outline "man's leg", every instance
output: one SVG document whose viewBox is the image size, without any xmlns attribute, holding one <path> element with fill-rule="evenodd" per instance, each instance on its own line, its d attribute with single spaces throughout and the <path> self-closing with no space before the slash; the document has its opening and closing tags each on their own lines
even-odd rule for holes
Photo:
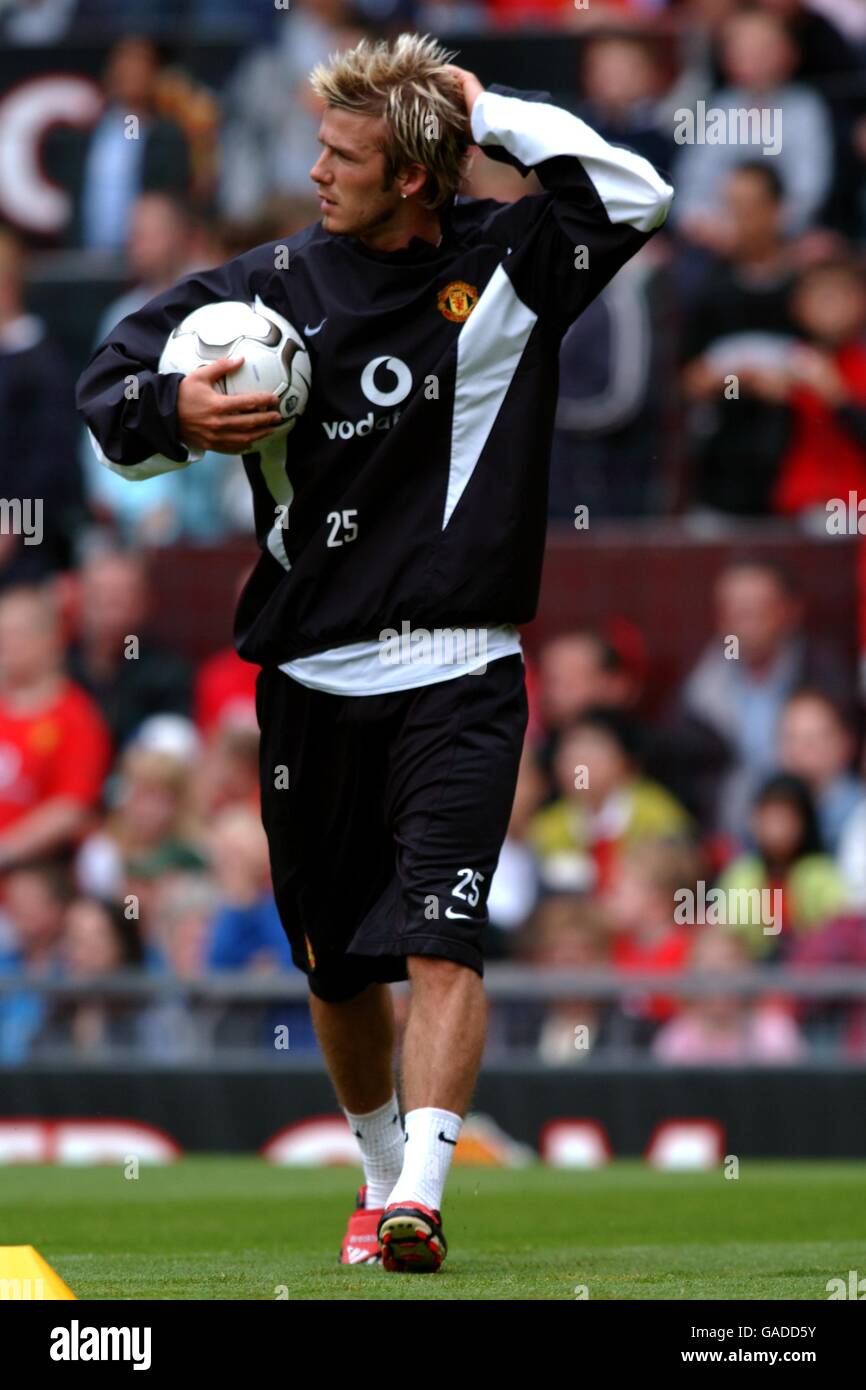
<svg viewBox="0 0 866 1390">
<path fill-rule="evenodd" d="M 480 1065 L 486 1032 L 486 998 L 481 977 L 471 968 L 443 958 L 410 955 L 407 962 L 412 985 L 412 997 L 403 1047 L 401 1071 L 405 1116 L 406 1145 L 399 1177 L 387 1200 L 387 1206 L 420 1203 L 435 1212 L 441 1209 L 443 1191 L 464 1115 L 468 1109 Z"/>
<path fill-rule="evenodd" d="M 425 1107 L 442 1108 L 463 1117 L 469 1105 L 480 1065 L 486 1031 L 486 998 L 481 977 L 472 969 L 447 959 L 427 956 L 409 956 L 408 966 L 412 987 L 412 995 L 402 1051 L 402 1091 L 405 1112 Z"/>
<path fill-rule="evenodd" d="M 313 1023 L 339 1103 L 345 1110 L 355 1113 L 366 1113 L 380 1108 L 394 1093 L 394 1015 L 390 990 L 387 985 L 372 983 L 352 999 L 337 1003 L 325 1001 L 310 993 L 309 1000 Z"/>
<path fill-rule="evenodd" d="M 327 1002 L 310 993 L 310 1005 L 313 1022 L 340 1105 L 359 1144 L 365 1175 L 365 1207 L 373 1212 L 381 1210 L 401 1170 L 404 1154 L 404 1141 L 394 1080 L 394 1015 L 390 990 L 386 984 L 373 983 L 351 999 L 341 1002 Z"/>
</svg>

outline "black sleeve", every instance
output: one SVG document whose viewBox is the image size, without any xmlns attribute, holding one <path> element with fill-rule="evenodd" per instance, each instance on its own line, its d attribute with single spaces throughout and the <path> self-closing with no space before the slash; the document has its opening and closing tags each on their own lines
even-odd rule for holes
<svg viewBox="0 0 866 1390">
<path fill-rule="evenodd" d="M 217 300 L 250 299 L 253 295 L 246 257 L 239 257 L 223 266 L 191 275 L 119 322 L 94 353 L 77 384 L 76 405 L 108 461 L 131 468 L 157 455 L 182 464 L 190 457 L 177 435 L 176 408 L 178 387 L 182 377 L 177 373 L 158 374 L 157 365 L 171 330 L 197 307 Z"/>
<path fill-rule="evenodd" d="M 553 318 L 564 329 L 664 222 L 673 197 L 673 189 L 647 160 L 632 150 L 611 144 L 576 115 L 555 106 L 538 93 L 513 93 L 507 88 L 491 87 L 477 97 L 471 116 L 472 136 L 487 156 L 507 162 L 525 174 L 534 172 L 546 193 L 503 208 L 497 216 L 500 235 L 514 234 L 514 254 L 507 271 L 522 301 L 533 311 Z M 534 206 L 535 216 L 527 225 L 526 202 Z"/>
</svg>

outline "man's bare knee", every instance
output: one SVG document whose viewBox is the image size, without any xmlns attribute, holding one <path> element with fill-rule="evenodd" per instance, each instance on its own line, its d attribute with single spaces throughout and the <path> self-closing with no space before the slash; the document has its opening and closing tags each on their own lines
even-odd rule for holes
<svg viewBox="0 0 866 1390">
<path fill-rule="evenodd" d="M 413 984 L 432 991 L 450 992 L 452 989 L 464 987 L 470 977 L 476 979 L 480 978 L 475 971 L 465 964 L 441 957 L 427 956 L 409 956 L 407 960 L 408 973 Z"/>
</svg>

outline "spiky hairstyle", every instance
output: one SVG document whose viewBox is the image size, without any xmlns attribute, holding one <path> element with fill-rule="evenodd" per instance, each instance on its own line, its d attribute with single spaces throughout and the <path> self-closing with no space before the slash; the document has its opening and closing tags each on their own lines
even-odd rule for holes
<svg viewBox="0 0 866 1390">
<path fill-rule="evenodd" d="M 456 57 L 431 37 L 403 33 L 394 42 L 362 40 L 354 48 L 331 56 L 327 63 L 317 65 L 309 77 L 313 90 L 327 106 L 366 115 L 385 117 L 387 132 L 381 146 L 385 161 L 386 185 L 411 164 L 421 164 L 427 172 L 427 181 L 418 198 L 427 209 L 437 208 L 454 195 L 462 176 L 471 135 L 466 109 L 459 87 L 442 69 Z"/>
</svg>

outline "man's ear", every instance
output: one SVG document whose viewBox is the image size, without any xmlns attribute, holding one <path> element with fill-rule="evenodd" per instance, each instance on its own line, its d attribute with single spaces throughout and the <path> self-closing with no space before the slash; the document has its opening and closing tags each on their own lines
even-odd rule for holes
<svg viewBox="0 0 866 1390">
<path fill-rule="evenodd" d="M 427 170 L 420 164 L 413 164 L 399 174 L 394 183 L 403 196 L 410 197 L 423 190 L 428 178 Z"/>
</svg>

